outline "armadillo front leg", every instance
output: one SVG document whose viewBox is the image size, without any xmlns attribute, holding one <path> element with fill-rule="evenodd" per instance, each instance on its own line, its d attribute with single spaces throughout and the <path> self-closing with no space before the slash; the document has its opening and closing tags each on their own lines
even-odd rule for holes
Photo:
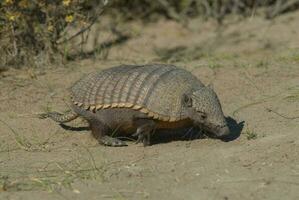
<svg viewBox="0 0 299 200">
<path fill-rule="evenodd" d="M 142 142 L 144 146 L 146 146 L 150 145 L 150 137 L 154 130 L 155 130 L 156 124 L 153 120 L 149 119 L 136 119 L 134 122 L 137 127 L 136 133 L 133 134 L 133 136 L 137 136 L 138 138 L 136 142 L 137 143 L 138 143 Z"/>
<path fill-rule="evenodd" d="M 93 121 L 89 121 L 90 126 L 92 133 L 93 136 L 103 145 L 117 147 L 123 146 L 127 146 L 127 144 L 123 141 L 120 140 L 116 138 L 111 137 L 107 135 L 109 131 L 109 128 L 101 122 L 97 120 L 91 120 Z"/>
</svg>

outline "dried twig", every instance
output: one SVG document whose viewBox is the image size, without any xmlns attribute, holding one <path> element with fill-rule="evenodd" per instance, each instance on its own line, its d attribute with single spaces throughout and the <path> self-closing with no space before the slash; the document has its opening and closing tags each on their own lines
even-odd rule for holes
<svg viewBox="0 0 299 200">
<path fill-rule="evenodd" d="M 168 16 L 169 17 L 177 21 L 181 21 L 181 17 L 169 3 L 168 1 L 164 0 L 158 0 L 158 3 L 165 8 L 166 11 Z"/>
<path fill-rule="evenodd" d="M 268 112 L 272 112 L 277 115 L 283 118 L 291 120 L 299 118 L 299 116 L 293 117 L 289 117 L 279 113 L 278 112 L 274 110 L 269 108 L 265 108 Z"/>
<path fill-rule="evenodd" d="M 275 9 L 273 11 L 271 8 L 270 12 L 269 10 L 266 17 L 269 19 L 271 19 L 286 11 L 290 9 L 294 6 L 296 6 L 296 4 L 299 4 L 299 0 L 295 0 L 287 1 L 284 3 L 282 3 L 282 0 L 278 0 L 276 3 Z"/>
<path fill-rule="evenodd" d="M 13 44 L 14 50 L 13 57 L 17 56 L 18 52 L 17 43 L 15 33 L 14 27 L 15 26 L 11 25 L 11 28 L 13 40 Z"/>
<path fill-rule="evenodd" d="M 67 42 L 71 40 L 80 35 L 88 30 L 90 30 L 90 28 L 94 25 L 98 18 L 104 11 L 103 7 L 99 12 L 99 13 L 94 16 L 91 21 L 89 25 L 83 28 L 79 31 L 73 35 L 66 39 L 60 42 L 57 42 L 57 45 L 59 45 Z"/>
</svg>

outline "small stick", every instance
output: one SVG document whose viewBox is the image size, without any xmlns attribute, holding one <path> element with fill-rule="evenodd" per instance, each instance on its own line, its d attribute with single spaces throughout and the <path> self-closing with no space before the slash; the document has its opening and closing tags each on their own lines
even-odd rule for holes
<svg viewBox="0 0 299 200">
<path fill-rule="evenodd" d="M 269 108 L 265 108 L 268 112 L 272 112 L 277 115 L 283 118 L 291 120 L 299 118 L 299 116 L 293 117 L 289 117 L 279 113 L 278 112 L 273 110 Z"/>
<path fill-rule="evenodd" d="M 104 9 L 103 9 L 101 10 L 100 10 L 98 14 L 92 18 L 91 22 L 90 23 L 90 24 L 83 28 L 73 35 L 66 39 L 60 42 L 57 42 L 57 45 L 59 45 L 67 42 L 73 39 L 79 35 L 80 35 L 91 28 L 96 22 L 98 18 L 98 16 L 100 16 L 104 11 Z"/>
</svg>

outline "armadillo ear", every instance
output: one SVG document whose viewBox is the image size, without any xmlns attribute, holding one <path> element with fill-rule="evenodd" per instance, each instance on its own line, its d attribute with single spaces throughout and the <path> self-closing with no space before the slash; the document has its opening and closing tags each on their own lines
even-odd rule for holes
<svg viewBox="0 0 299 200">
<path fill-rule="evenodd" d="M 199 112 L 200 114 L 201 119 L 204 120 L 207 118 L 207 114 L 204 112 Z"/>
<path fill-rule="evenodd" d="M 213 83 L 210 83 L 210 85 L 209 83 L 207 87 L 212 90 L 214 90 L 214 86 Z"/>
<path fill-rule="evenodd" d="M 192 107 L 192 100 L 191 96 L 187 94 L 183 94 L 183 98 L 182 99 L 183 105 L 185 105 L 187 107 Z"/>
</svg>

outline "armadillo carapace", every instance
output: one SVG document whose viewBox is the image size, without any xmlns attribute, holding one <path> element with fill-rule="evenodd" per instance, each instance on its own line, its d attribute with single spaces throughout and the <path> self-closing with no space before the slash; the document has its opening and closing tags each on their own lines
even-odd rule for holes
<svg viewBox="0 0 299 200">
<path fill-rule="evenodd" d="M 196 77 L 189 72 L 183 69 L 172 65 L 152 64 L 153 65 L 123 65 L 92 73 L 84 77 L 75 83 L 70 89 L 70 94 L 72 101 L 72 111 L 66 114 L 62 114 L 55 112 L 46 113 L 43 117 L 49 117 L 57 122 L 62 123 L 68 122 L 80 116 L 87 120 L 89 124 L 93 134 L 98 140 L 102 144 L 110 146 L 126 146 L 125 142 L 110 135 L 116 130 L 123 133 L 133 134 L 134 136 L 138 136 L 138 142 L 143 142 L 144 145 L 148 145 L 150 141 L 150 136 L 153 131 L 157 129 L 171 129 L 192 126 L 199 126 L 207 130 L 217 136 L 223 136 L 228 134 L 229 130 L 218 98 L 214 91 L 209 87 L 204 86 Z"/>
</svg>

